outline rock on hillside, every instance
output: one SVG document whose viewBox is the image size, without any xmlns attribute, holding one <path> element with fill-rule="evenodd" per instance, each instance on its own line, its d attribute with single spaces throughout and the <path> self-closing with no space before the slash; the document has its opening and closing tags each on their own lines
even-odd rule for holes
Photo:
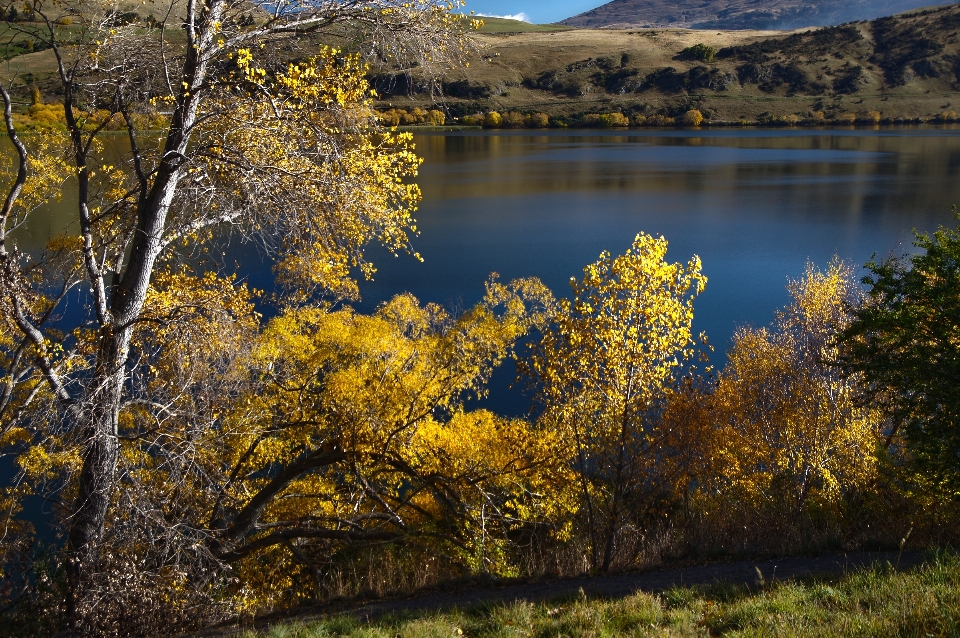
<svg viewBox="0 0 960 638">
<path fill-rule="evenodd" d="M 794 29 L 812 26 L 836 25 L 847 22 L 871 19 L 907 11 L 920 7 L 947 4 L 942 0 L 613 0 L 603 5 L 560 22 L 564 25 L 582 28 L 623 28 L 676 27 L 698 29 Z"/>
</svg>

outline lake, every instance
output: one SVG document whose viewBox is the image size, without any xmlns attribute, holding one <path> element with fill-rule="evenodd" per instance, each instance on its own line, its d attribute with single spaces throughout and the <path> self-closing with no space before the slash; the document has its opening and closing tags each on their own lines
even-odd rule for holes
<svg viewBox="0 0 960 638">
<path fill-rule="evenodd" d="M 670 261 L 683 261 L 698 253 L 710 282 L 696 304 L 695 331 L 705 330 L 717 350 L 712 359 L 719 365 L 736 325 L 768 325 L 776 309 L 788 302 L 786 282 L 801 275 L 808 260 L 824 267 L 834 255 L 860 266 L 871 257 L 912 251 L 912 229 L 931 231 L 939 225 L 955 225 L 950 206 L 960 201 L 960 126 L 871 129 L 747 129 L 635 131 L 493 131 L 414 135 L 418 151 L 425 159 L 418 181 L 425 197 L 417 216 L 421 234 L 413 243 L 426 261 L 374 253 L 379 270 L 375 281 L 361 285 L 366 310 L 395 293 L 408 289 L 424 301 L 468 305 L 478 300 L 486 274 L 496 270 L 503 278 L 536 275 L 560 295 L 568 294 L 570 276 L 576 276 L 604 250 L 622 254 L 639 231 L 668 238 Z M 526 404 L 511 400 L 497 406 L 515 413 Z M 509 383 L 505 375 L 499 375 L 493 396 Z"/>
<path fill-rule="evenodd" d="M 788 300 L 785 284 L 802 273 L 808 260 L 823 267 L 836 255 L 859 266 L 871 257 L 910 252 L 913 228 L 928 232 L 940 225 L 955 225 L 950 206 L 960 201 L 960 126 L 952 125 L 865 129 L 758 129 L 595 131 L 482 131 L 415 134 L 417 150 L 425 159 L 418 181 L 423 191 L 414 248 L 424 256 L 423 264 L 406 255 L 395 258 L 378 248 L 369 252 L 379 269 L 374 281 L 361 283 L 362 309 L 368 311 L 397 292 L 410 291 L 422 300 L 463 307 L 478 301 L 488 274 L 496 270 L 504 278 L 538 276 L 560 296 L 569 293 L 568 281 L 605 250 L 621 254 L 639 231 L 668 238 L 670 261 L 683 261 L 698 253 L 710 282 L 696 304 L 695 331 L 706 331 L 717 350 L 713 362 L 723 364 L 723 351 L 738 324 L 766 325 Z M 496 377 L 492 392 L 497 410 L 521 414 L 529 403 L 506 389 L 513 375 L 505 370 Z M 241 272 L 258 287 L 270 286 L 270 268 L 241 247 L 235 248 Z"/>
</svg>

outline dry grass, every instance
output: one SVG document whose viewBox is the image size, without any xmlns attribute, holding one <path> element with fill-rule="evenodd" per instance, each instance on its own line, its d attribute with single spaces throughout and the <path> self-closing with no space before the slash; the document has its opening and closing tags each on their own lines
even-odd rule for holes
<svg viewBox="0 0 960 638">
<path fill-rule="evenodd" d="M 36 75 L 53 73 L 57 71 L 56 59 L 52 49 L 18 56 L 4 63 L 6 73 L 19 75 L 30 74 Z"/>
<path fill-rule="evenodd" d="M 507 25 L 491 23 L 491 27 L 475 35 L 481 54 L 468 68 L 449 73 L 445 82 L 463 81 L 486 90 L 487 96 L 458 96 L 448 90 L 445 104 L 455 115 L 478 111 L 542 111 L 556 117 L 595 112 L 681 113 L 694 107 L 715 121 L 738 122 L 787 117 L 808 120 L 825 111 L 830 119 L 846 115 L 862 118 L 867 112 L 878 112 L 886 119 L 934 118 L 942 112 L 957 109 L 960 97 L 953 72 L 946 70 L 938 77 L 914 77 L 902 86 L 889 86 L 884 79 L 883 69 L 869 60 L 872 53 L 872 31 L 869 22 L 855 25 L 865 38 L 860 44 L 841 51 L 776 54 L 769 63 L 800 64 L 810 79 L 829 86 L 851 68 L 861 66 L 863 74 L 859 90 L 851 94 L 838 94 L 831 88 L 819 95 L 791 93 L 786 87 L 766 93 L 755 84 L 733 82 L 724 90 L 662 92 L 655 89 L 621 93 L 590 85 L 590 76 L 597 69 L 586 69 L 574 78 L 567 69 L 590 60 L 606 59 L 628 70 L 636 70 L 640 80 L 654 70 L 671 67 L 683 74 L 702 62 L 675 59 L 680 50 L 699 43 L 718 49 L 799 33 L 770 31 L 715 31 L 680 29 L 589 30 L 516 32 Z M 940 55 L 946 60 L 960 54 L 956 33 L 937 27 L 939 16 L 912 17 L 924 33 L 945 45 Z M 584 89 L 580 94 L 551 91 L 532 87 L 530 82 L 551 71 L 580 82 Z M 382 103 L 404 108 L 432 103 L 426 95 L 393 95 Z M 705 66 L 736 77 L 737 59 L 720 59 Z M 943 11 L 960 11 L 956 6 Z"/>
<path fill-rule="evenodd" d="M 479 29 L 479 33 L 488 34 L 510 34 L 521 33 L 554 32 L 573 31 L 574 27 L 552 24 L 535 24 L 509 19 L 484 16 L 477 16 L 484 21 L 484 26 Z"/>
</svg>

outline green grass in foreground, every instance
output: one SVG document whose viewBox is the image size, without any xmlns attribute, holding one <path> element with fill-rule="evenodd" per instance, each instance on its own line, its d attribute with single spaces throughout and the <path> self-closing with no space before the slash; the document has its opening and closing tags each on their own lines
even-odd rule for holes
<svg viewBox="0 0 960 638">
<path fill-rule="evenodd" d="M 960 636 L 960 558 L 954 553 L 934 555 L 928 563 L 910 572 L 897 572 L 888 566 L 857 572 L 836 580 L 776 584 L 762 592 L 751 592 L 746 587 L 717 585 L 708 587 L 676 588 L 660 595 L 637 594 L 618 600 L 570 600 L 543 604 L 519 603 L 486 606 L 471 611 L 422 614 L 382 619 L 366 624 L 345 615 L 317 622 L 276 625 L 264 633 L 248 632 L 240 635 L 244 638 L 325 638 L 329 637 L 374 638 L 432 638 L 461 636 L 491 638 L 537 637 L 700 636 L 899 636 L 933 637 Z"/>
</svg>

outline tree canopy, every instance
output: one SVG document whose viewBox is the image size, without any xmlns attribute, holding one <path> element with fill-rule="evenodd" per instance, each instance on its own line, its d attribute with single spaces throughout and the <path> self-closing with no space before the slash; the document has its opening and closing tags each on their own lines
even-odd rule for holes
<svg viewBox="0 0 960 638">
<path fill-rule="evenodd" d="M 863 279 L 868 288 L 865 303 L 855 309 L 853 323 L 841 333 L 845 348 L 843 363 L 848 371 L 864 375 L 869 397 L 892 414 L 896 429 L 891 434 L 891 440 L 904 439 L 913 466 L 934 488 L 956 499 L 960 496 L 960 376 L 960 230 L 941 228 L 932 234 L 916 234 L 917 254 L 868 262 L 869 275 Z"/>
<path fill-rule="evenodd" d="M 198 628 L 220 620 L 359 591 L 341 586 L 345 571 L 362 564 L 368 576 L 351 575 L 353 585 L 387 580 L 378 570 L 402 572 L 403 587 L 431 582 L 425 573 L 511 575 L 603 571 L 661 559 L 670 552 L 725 551 L 731 537 L 751 537 L 762 550 L 806 543 L 811 529 L 854 543 L 886 542 L 883 536 L 838 532 L 870 494 L 881 502 L 883 458 L 909 459 L 920 474 L 954 499 L 958 493 L 957 367 L 960 233 L 946 230 L 918 238 L 919 254 L 872 264 L 865 297 L 839 261 L 790 283 L 791 302 L 768 328 L 740 328 L 726 366 L 714 375 L 693 365 L 706 340 L 692 333 L 694 302 L 707 283 L 698 258 L 669 263 L 666 239 L 639 233 L 622 256 L 605 252 L 572 283 L 572 298 L 557 301 L 538 279 L 488 280 L 480 303 L 459 313 L 400 294 L 367 315 L 354 308 L 360 278 L 376 272 L 366 253 L 370 243 L 413 254 L 419 161 L 410 136 L 382 126 L 365 75 L 371 63 L 425 69 L 457 61 L 467 44 L 454 5 L 433 2 L 171 0 L 134 12 L 111 1 L 38 0 L 12 28 L 40 34 L 55 63 L 56 105 L 14 77 L 0 79 L 11 159 L 0 170 L 0 469 L 13 477 L 0 486 L 0 617 L 0 634 L 150 635 Z M 507 418 L 475 407 L 496 367 L 513 356 L 535 392 L 535 418 Z M 270 295 L 254 289 L 213 256 L 228 241 L 251 242 L 270 260 L 278 285 Z M 72 221 L 40 250 L 27 250 L 19 233 L 49 201 L 66 195 Z M 21 135 L 14 104 L 25 91 L 32 93 L 31 122 L 50 125 Z M 899 492 L 872 512 L 898 535 L 890 504 L 916 508 Z M 54 535 L 37 534 L 28 509 L 40 501 Z M 122 135 L 124 151 L 111 157 L 109 135 Z"/>
<path fill-rule="evenodd" d="M 727 366 L 719 373 L 713 408 L 719 426 L 711 435 L 717 438 L 712 479 L 717 490 L 734 490 L 792 513 L 801 513 L 809 499 L 821 507 L 837 502 L 845 492 L 868 488 L 877 475 L 876 448 L 881 444 L 885 426 L 884 416 L 875 409 L 858 404 L 859 377 L 843 375 L 836 365 L 838 347 L 834 337 L 852 324 L 851 308 L 857 307 L 861 292 L 849 266 L 834 260 L 824 272 L 809 264 L 803 277 L 788 284 L 792 302 L 779 312 L 772 328 L 740 328 L 734 335 Z"/>
</svg>

